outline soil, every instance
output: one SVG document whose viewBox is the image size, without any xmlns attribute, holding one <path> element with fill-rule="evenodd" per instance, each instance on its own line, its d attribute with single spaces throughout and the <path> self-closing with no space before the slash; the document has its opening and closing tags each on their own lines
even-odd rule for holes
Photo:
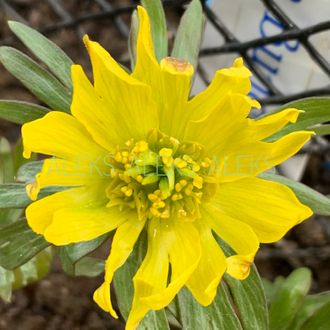
<svg viewBox="0 0 330 330">
<path fill-rule="evenodd" d="M 103 278 L 71 278 L 60 271 L 57 266 L 44 280 L 14 292 L 12 302 L 8 304 L 0 303 L 0 329 L 7 330 L 57 330 L 61 329 L 70 330 L 116 330 L 123 329 L 123 322 L 115 320 L 98 308 L 92 299 L 93 293 Z M 289 233 L 277 244 L 263 245 L 256 259 L 256 263 L 261 275 L 269 279 L 273 279 L 280 275 L 287 276 L 293 269 L 303 266 L 309 267 L 313 273 L 313 292 L 330 290 L 330 223 L 329 218 L 314 215 L 313 218 L 297 227 Z M 127 64 L 129 58 L 126 39 L 115 26 L 113 20 L 103 20 L 95 22 L 88 22 L 76 27 L 49 34 L 50 38 L 65 50 L 76 63 L 83 64 L 90 73 L 90 68 L 84 48 L 81 41 L 82 34 L 87 33 L 106 47 L 117 60 Z M 61 19 L 59 14 L 48 5 L 53 1 L 21 0 L 11 0 L 11 5 L 15 12 L 10 15 L 0 12 L 0 44 L 12 45 L 26 52 L 25 48 L 12 36 L 6 24 L 7 19 L 23 19 L 32 26 L 41 29 L 57 22 Z M 310 158 L 304 177 L 303 182 L 325 194 L 330 194 L 330 182 L 329 159 L 329 141 L 326 151 L 318 146 L 311 151 Z M 18 99 L 33 102 L 38 102 L 21 84 L 0 66 L 0 99 Z M 100 11 L 100 3 L 107 3 L 117 7 L 119 2 L 121 6 L 131 1 L 81 1 L 68 0 L 59 2 L 67 12 L 61 14 L 66 19 Z M 13 144 L 19 135 L 19 126 L 0 120 L 0 136 L 6 136 Z M 122 16 L 124 22 L 129 22 L 129 16 Z"/>
</svg>

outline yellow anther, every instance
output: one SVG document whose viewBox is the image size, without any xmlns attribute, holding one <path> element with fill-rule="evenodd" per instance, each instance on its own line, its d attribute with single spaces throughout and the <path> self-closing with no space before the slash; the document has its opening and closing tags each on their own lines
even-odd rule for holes
<svg viewBox="0 0 330 330">
<path fill-rule="evenodd" d="M 142 175 L 138 175 L 136 178 L 136 182 L 137 180 L 140 184 L 143 180 L 143 176 Z"/>
<path fill-rule="evenodd" d="M 153 202 L 157 202 L 159 199 L 159 198 L 156 194 L 152 193 L 151 193 L 149 194 L 148 195 L 148 199 Z"/>
<path fill-rule="evenodd" d="M 201 166 L 205 168 L 206 168 L 210 167 L 211 163 L 211 160 L 208 158 L 206 158 L 202 161 Z"/>
<path fill-rule="evenodd" d="M 183 187 L 180 183 L 176 183 L 175 185 L 175 189 L 178 193 L 179 192 L 181 191 Z"/>
<path fill-rule="evenodd" d="M 163 148 L 159 151 L 159 155 L 162 157 L 171 157 L 173 153 L 173 150 L 169 148 Z"/>
<path fill-rule="evenodd" d="M 124 164 L 128 163 L 128 157 L 124 156 L 123 158 L 122 156 L 122 161 L 120 161 Z"/>
<path fill-rule="evenodd" d="M 195 162 L 194 161 L 192 168 L 192 169 L 194 172 L 198 172 L 200 170 L 200 166 Z"/>
<path fill-rule="evenodd" d="M 122 156 L 120 152 L 117 152 L 115 156 L 115 161 L 120 162 L 121 162 L 122 158 Z"/>
<path fill-rule="evenodd" d="M 164 218 L 169 218 L 170 217 L 170 213 L 169 210 L 164 210 L 166 211 L 163 211 L 160 215 L 161 218 L 166 219 Z"/>
<path fill-rule="evenodd" d="M 180 180 L 180 182 L 181 186 L 185 187 L 188 183 L 187 180 L 184 179 Z"/>
<path fill-rule="evenodd" d="M 159 201 L 154 203 L 153 202 L 153 207 L 158 208 L 156 209 L 163 208 L 166 206 L 166 205 L 164 201 Z"/>
<path fill-rule="evenodd" d="M 160 217 L 161 213 L 156 209 L 152 207 L 150 208 L 150 212 L 153 216 L 157 217 Z"/>
<path fill-rule="evenodd" d="M 128 157 L 129 155 L 130 154 L 126 151 L 123 151 L 122 154 L 123 157 Z"/>
<path fill-rule="evenodd" d="M 134 141 L 135 140 L 131 139 L 127 141 L 126 140 L 125 145 L 129 147 L 133 145 Z"/>
<path fill-rule="evenodd" d="M 168 157 L 164 156 L 163 158 L 162 156 L 162 160 L 164 164 L 168 167 L 170 167 L 172 163 L 172 157 Z"/>
<path fill-rule="evenodd" d="M 161 196 L 161 190 L 158 189 L 154 191 L 154 194 L 159 197 Z"/>
<path fill-rule="evenodd" d="M 193 162 L 193 160 L 190 156 L 186 155 L 183 155 L 183 158 L 186 162 L 191 163 Z"/>
<path fill-rule="evenodd" d="M 199 189 L 202 189 L 203 185 L 203 178 L 200 176 L 196 176 L 193 180 L 193 185 Z"/>
<path fill-rule="evenodd" d="M 173 202 L 174 201 L 181 200 L 183 197 L 181 194 L 173 194 L 171 198 Z"/>
<path fill-rule="evenodd" d="M 130 168 L 132 166 L 128 163 L 127 162 L 124 166 L 124 167 L 126 170 Z"/>
<path fill-rule="evenodd" d="M 184 160 L 180 158 L 176 158 L 174 161 L 175 166 L 180 169 L 181 169 L 187 166 L 187 162 Z"/>
<path fill-rule="evenodd" d="M 189 196 L 192 194 L 193 186 L 192 184 L 189 184 L 185 190 L 185 194 Z"/>
<path fill-rule="evenodd" d="M 148 143 L 145 141 L 140 141 L 136 143 L 134 149 L 133 147 L 133 152 L 138 153 L 144 152 L 144 151 L 148 150 Z"/>
<path fill-rule="evenodd" d="M 187 212 L 183 209 L 179 209 L 178 211 L 178 215 L 181 217 L 185 217 L 187 214 Z"/>
<path fill-rule="evenodd" d="M 131 197 L 133 193 L 133 189 L 131 188 L 129 188 L 124 192 L 125 196 L 130 197 Z"/>
<path fill-rule="evenodd" d="M 121 187 L 120 191 L 121 189 L 121 192 L 125 193 L 128 189 L 128 187 L 126 186 L 122 186 L 124 187 Z"/>
</svg>

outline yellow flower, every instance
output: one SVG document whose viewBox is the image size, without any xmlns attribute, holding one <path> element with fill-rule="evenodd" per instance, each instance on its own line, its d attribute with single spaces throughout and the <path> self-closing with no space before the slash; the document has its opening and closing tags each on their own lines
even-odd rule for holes
<svg viewBox="0 0 330 330">
<path fill-rule="evenodd" d="M 292 227 L 310 216 L 311 210 L 299 202 L 294 193 L 284 185 L 257 178 L 258 174 L 284 161 L 297 152 L 310 138 L 312 132 L 302 131 L 289 134 L 272 143 L 263 142 L 265 138 L 273 134 L 290 122 L 295 122 L 300 111 L 296 109 L 288 109 L 259 120 L 247 119 L 251 107 L 259 107 L 259 103 L 247 96 L 250 89 L 250 72 L 239 57 L 234 63 L 233 67 L 217 71 L 210 87 L 189 100 L 193 68 L 188 62 L 169 57 L 157 62 L 153 49 L 148 14 L 139 6 L 138 11 L 140 26 L 137 48 L 137 62 L 133 73 L 129 74 L 97 43 L 84 38 L 93 66 L 94 86 L 87 78 L 80 65 L 72 65 L 72 76 L 74 88 L 71 115 L 56 111 L 51 112 L 41 119 L 25 124 L 22 129 L 25 156 L 29 157 L 32 151 L 55 157 L 46 160 L 34 183 L 26 186 L 30 197 L 35 200 L 40 189 L 47 186 L 70 186 L 70 188 L 34 202 L 25 210 L 30 227 L 56 246 L 90 240 L 116 229 L 110 255 L 106 262 L 104 282 L 93 297 L 102 309 L 117 317 L 110 300 L 110 285 L 115 271 L 126 261 L 143 229 L 148 229 L 148 249 L 144 260 L 134 278 L 134 298 L 126 329 L 134 329 L 150 309 L 157 310 L 167 306 L 185 284 L 200 304 L 209 305 L 215 297 L 218 285 L 225 271 L 237 279 L 246 279 L 260 243 L 276 242 Z M 215 233 L 231 246 L 237 254 L 226 258 L 214 237 Z"/>
</svg>

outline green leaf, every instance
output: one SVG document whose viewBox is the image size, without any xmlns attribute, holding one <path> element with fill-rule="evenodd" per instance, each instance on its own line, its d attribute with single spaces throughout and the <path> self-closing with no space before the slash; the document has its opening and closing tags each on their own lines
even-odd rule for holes
<svg viewBox="0 0 330 330">
<path fill-rule="evenodd" d="M 315 132 L 315 134 L 320 136 L 325 135 L 330 135 L 330 126 L 329 124 L 327 125 L 323 125 L 310 127 L 311 130 Z"/>
<path fill-rule="evenodd" d="M 21 182 L 27 182 L 25 183 L 33 182 L 35 179 L 36 174 L 37 174 L 42 171 L 41 170 L 43 165 L 43 161 L 34 161 L 23 164 L 18 170 L 16 178 L 16 181 Z"/>
<path fill-rule="evenodd" d="M 0 60 L 8 71 L 12 74 L 39 99 L 53 109 L 68 112 L 70 112 L 71 95 L 69 90 L 62 85 L 55 77 L 30 58 L 21 52 L 13 48 L 5 46 L 0 46 Z"/>
<path fill-rule="evenodd" d="M 270 141 L 274 141 L 283 136 L 291 132 L 299 130 L 312 130 L 313 125 L 324 123 L 330 121 L 330 97 L 312 97 L 308 98 L 302 99 L 285 104 L 275 111 L 267 115 L 267 116 L 273 113 L 275 113 L 287 108 L 296 108 L 305 112 L 300 114 L 296 123 L 289 124 L 281 130 L 265 140 Z"/>
<path fill-rule="evenodd" d="M 25 45 L 30 50 L 43 62 L 46 64 L 56 77 L 57 76 L 70 90 L 72 89 L 71 72 L 71 66 L 73 63 L 71 59 L 66 55 L 66 53 L 55 44 L 37 31 L 19 22 L 9 21 L 8 24 L 11 30 Z"/>
<path fill-rule="evenodd" d="M 326 304 L 315 313 L 302 327 L 301 330 L 326 330 L 330 329 L 330 316 L 329 318 L 330 312 L 330 302 Z"/>
<path fill-rule="evenodd" d="M 12 287 L 15 280 L 15 277 L 13 272 L 5 269 L 2 267 L 0 267 L 0 298 L 2 298 L 6 303 L 10 302 L 11 298 L 12 291 Z"/>
<path fill-rule="evenodd" d="M 130 56 L 131 68 L 133 72 L 133 70 L 135 66 L 136 60 L 136 52 L 137 40 L 138 36 L 139 22 L 137 12 L 138 11 L 134 10 L 131 16 L 131 25 L 130 29 L 128 47 Z"/>
<path fill-rule="evenodd" d="M 270 320 L 270 329 L 273 330 L 291 330 L 290 325 L 294 318 L 296 313 L 302 305 L 305 297 L 309 290 L 311 285 L 311 271 L 306 268 L 299 268 L 290 274 L 281 287 L 278 291 L 273 301 L 270 306 L 269 314 Z"/>
<path fill-rule="evenodd" d="M 304 301 L 303 305 L 298 310 L 296 314 L 293 322 L 290 326 L 290 330 L 300 330 L 302 329 L 302 325 L 310 318 L 321 308 L 325 305 L 330 303 L 330 294 L 329 292 L 325 292 L 320 294 L 307 296 Z"/>
<path fill-rule="evenodd" d="M 1 266 L 7 269 L 14 269 L 20 266 L 28 261 L 38 253 L 50 245 L 41 235 L 34 233 L 25 220 L 21 220 L 5 227 L 0 229 L 0 266 Z"/>
<path fill-rule="evenodd" d="M 142 0 L 141 3 L 146 9 L 150 18 L 152 36 L 154 47 L 158 61 L 159 61 L 168 55 L 168 44 L 167 31 L 166 20 L 164 11 L 162 3 L 160 0 Z"/>
<path fill-rule="evenodd" d="M 302 203 L 308 205 L 316 214 L 330 216 L 330 199 L 321 194 L 307 186 L 301 183 L 291 180 L 280 175 L 275 174 L 267 172 L 259 175 L 260 178 L 281 183 L 287 186 L 293 190 L 299 199 Z"/>
<path fill-rule="evenodd" d="M 11 298 L 12 290 L 17 289 L 39 280 L 46 276 L 50 269 L 53 258 L 52 249 L 50 248 L 46 248 L 34 257 L 29 261 L 18 268 L 14 270 L 7 270 L 4 268 L 0 267 L 0 297 L 6 302 L 10 302 Z"/>
<path fill-rule="evenodd" d="M 147 245 L 146 233 L 144 232 L 141 236 L 129 258 L 121 268 L 117 270 L 114 276 L 114 286 L 119 307 L 121 313 L 126 320 L 130 311 L 134 292 L 132 280 L 146 253 Z M 170 330 L 164 309 L 159 311 L 150 311 L 142 321 L 137 330 Z"/>
<path fill-rule="evenodd" d="M 75 276 L 80 276 L 95 277 L 103 273 L 104 271 L 105 264 L 104 260 L 102 260 L 98 258 L 89 257 L 85 257 L 81 259 L 75 264 Z"/>
<path fill-rule="evenodd" d="M 10 144 L 9 143 L 5 138 L 0 137 L 0 183 L 13 181 L 14 177 L 14 172 L 13 157 Z"/>
<path fill-rule="evenodd" d="M 181 290 L 176 298 L 179 318 L 179 322 L 181 323 L 184 330 L 193 329 L 209 329 L 236 330 L 243 329 L 238 317 L 236 314 L 234 307 L 231 302 L 232 297 L 231 296 L 227 286 L 224 281 L 222 281 L 218 290 L 217 296 L 213 302 L 209 307 L 203 307 L 195 300 L 189 291 L 185 287 Z"/>
<path fill-rule="evenodd" d="M 189 61 L 196 69 L 197 65 L 199 52 L 205 25 L 205 18 L 203 14 L 202 6 L 200 0 L 193 0 L 189 5 L 182 18 L 178 29 L 174 44 L 172 53 L 171 55 L 176 58 L 183 59 Z"/>
<path fill-rule="evenodd" d="M 89 241 L 71 244 L 58 248 L 60 258 L 63 269 L 65 272 L 72 276 L 78 275 L 76 266 L 77 266 L 78 261 L 88 254 L 95 250 L 104 243 L 104 242 L 110 235 L 106 234 Z M 78 271 L 82 272 L 86 269 L 83 261 L 78 267 Z M 92 271 L 95 273 L 95 270 Z"/>
<path fill-rule="evenodd" d="M 28 103 L 28 102 L 8 100 L 0 100 L 0 118 L 18 124 L 22 124 L 42 117 L 48 113 L 50 109 L 34 104 Z"/>
<path fill-rule="evenodd" d="M 24 208 L 32 202 L 26 193 L 26 188 L 25 190 L 26 185 L 21 183 L 11 183 L 7 184 L 0 184 L 0 208 Z M 55 186 L 53 187 L 49 187 L 44 189 L 40 192 L 38 197 L 39 199 L 54 193 L 67 189 L 67 187 L 59 187 Z"/>
</svg>

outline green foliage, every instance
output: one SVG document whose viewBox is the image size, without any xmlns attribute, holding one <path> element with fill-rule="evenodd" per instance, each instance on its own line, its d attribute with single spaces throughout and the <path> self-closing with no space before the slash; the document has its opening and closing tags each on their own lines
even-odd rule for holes
<svg viewBox="0 0 330 330">
<path fill-rule="evenodd" d="M 55 44 L 37 31 L 19 22 L 9 21 L 8 24 L 11 30 L 24 44 L 30 51 L 44 63 L 47 65 L 50 70 L 57 78 L 61 80 L 66 87 L 70 90 L 72 89 L 71 72 L 71 66 L 73 63 L 71 59 L 66 55 L 66 53 Z"/>
<path fill-rule="evenodd" d="M 70 107 L 71 99 L 70 92 L 51 74 L 26 55 L 19 51 L 13 48 L 5 46 L 0 46 L 0 60 L 7 70 L 13 75 L 40 100 L 53 109 L 68 112 L 70 112 Z"/>
<path fill-rule="evenodd" d="M 52 248 L 47 248 L 26 263 L 19 267 L 14 270 L 8 270 L 0 266 L 0 297 L 6 302 L 10 302 L 13 289 L 17 289 L 25 286 L 34 282 L 38 281 L 47 275 L 50 269 L 53 257 Z"/>
<path fill-rule="evenodd" d="M 71 244 L 58 248 L 60 258 L 63 269 L 65 272 L 72 276 L 84 275 L 85 276 L 96 276 L 104 271 L 104 262 L 99 260 L 95 258 L 91 259 L 91 257 L 84 257 L 95 250 L 102 245 L 109 236 L 110 235 L 103 235 L 95 239 L 85 242 Z"/>
<path fill-rule="evenodd" d="M 154 48 L 158 61 L 159 61 L 168 55 L 168 42 L 166 20 L 165 15 L 161 0 L 142 0 L 141 2 L 144 7 L 147 11 L 150 18 L 151 29 Z"/>
<path fill-rule="evenodd" d="M 176 36 L 171 56 L 189 61 L 196 69 L 197 65 L 199 52 L 205 25 L 205 18 L 203 14 L 203 11 L 200 0 L 193 0 L 189 5 L 181 20 Z"/>
<path fill-rule="evenodd" d="M 330 292 L 320 293 L 322 294 L 307 295 L 311 285 L 311 273 L 309 269 L 305 268 L 301 268 L 294 271 L 285 279 L 281 277 L 277 278 L 274 284 L 264 279 L 269 306 L 270 330 L 304 330 L 329 329 L 330 325 Z"/>
<path fill-rule="evenodd" d="M 0 100 L 0 118 L 18 124 L 23 124 L 30 121 L 37 119 L 44 116 L 50 110 L 46 108 L 38 105 L 25 102 L 21 101 L 5 100 Z"/>
</svg>

